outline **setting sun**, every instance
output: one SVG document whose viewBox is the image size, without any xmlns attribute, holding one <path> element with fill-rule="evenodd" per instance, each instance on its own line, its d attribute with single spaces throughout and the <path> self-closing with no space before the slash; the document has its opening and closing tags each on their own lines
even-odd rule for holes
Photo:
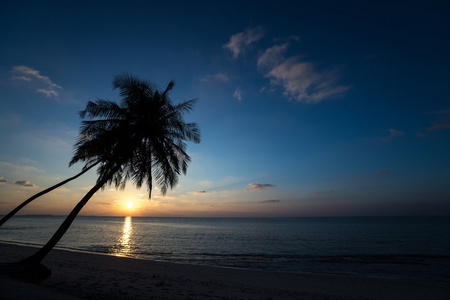
<svg viewBox="0 0 450 300">
<path fill-rule="evenodd" d="M 128 202 L 127 201 L 126 206 L 128 209 L 132 209 L 134 205 L 134 203 L 132 202 Z"/>
</svg>

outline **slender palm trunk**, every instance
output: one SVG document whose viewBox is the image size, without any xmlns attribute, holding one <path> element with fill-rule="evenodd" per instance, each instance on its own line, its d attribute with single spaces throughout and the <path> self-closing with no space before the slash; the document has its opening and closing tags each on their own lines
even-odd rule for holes
<svg viewBox="0 0 450 300">
<path fill-rule="evenodd" d="M 101 187 L 105 185 L 108 181 L 120 167 L 115 167 L 108 175 L 103 177 L 81 200 L 70 213 L 63 222 L 55 233 L 45 245 L 33 255 L 21 261 L 21 263 L 32 264 L 40 264 L 41 262 L 56 245 L 64 235 L 78 214 L 84 206 L 90 199 Z"/>
<path fill-rule="evenodd" d="M 19 211 L 21 209 L 28 204 L 37 198 L 61 186 L 77 178 L 85 173 L 99 163 L 100 162 L 98 162 L 94 164 L 85 169 L 76 175 L 61 182 L 45 190 L 38 193 L 31 197 L 26 200 L 21 204 L 14 209 L 0 220 L 0 227 Z"/>
</svg>

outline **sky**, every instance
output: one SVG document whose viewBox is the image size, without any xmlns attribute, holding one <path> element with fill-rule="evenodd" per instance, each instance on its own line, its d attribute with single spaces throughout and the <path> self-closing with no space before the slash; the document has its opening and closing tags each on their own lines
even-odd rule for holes
<svg viewBox="0 0 450 300">
<path fill-rule="evenodd" d="M 78 114 L 89 101 L 100 99 L 120 101 L 119 93 L 111 88 L 114 76 L 126 72 L 151 81 L 163 90 L 173 78 L 176 84 L 170 95 L 173 103 L 198 98 L 194 109 L 185 119 L 199 124 L 202 136 L 201 144 L 188 143 L 188 152 L 192 159 L 186 176 L 182 176 L 178 185 L 164 196 L 155 188 L 149 201 L 146 189 L 137 190 L 130 181 L 123 192 L 110 187 L 97 193 L 81 211 L 81 215 L 118 215 L 169 217 L 291 217 L 338 216 L 450 215 L 450 59 L 450 8 L 444 1 L 148 1 L 7 1 L 0 2 L 0 214 L 5 214 L 30 196 L 79 172 L 83 165 L 68 166 L 81 123 Z M 20 213 L 66 215 L 96 182 L 96 171 L 92 170 L 80 178 L 36 200 Z"/>
</svg>

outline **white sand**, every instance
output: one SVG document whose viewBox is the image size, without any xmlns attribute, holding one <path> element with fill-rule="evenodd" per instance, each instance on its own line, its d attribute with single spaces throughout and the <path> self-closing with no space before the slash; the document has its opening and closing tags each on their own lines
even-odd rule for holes
<svg viewBox="0 0 450 300">
<path fill-rule="evenodd" d="M 53 275 L 37 284 L 20 282 L 2 275 L 0 282 L 0 299 L 77 299 L 77 297 L 91 299 L 266 299 L 450 299 L 450 282 L 419 281 L 369 278 L 364 277 L 310 274 L 279 273 L 159 262 L 95 254 L 57 250 L 53 250 L 42 263 L 53 271 Z M 35 252 L 36 248 L 0 243 L 0 263 L 13 262 L 23 259 Z"/>
</svg>

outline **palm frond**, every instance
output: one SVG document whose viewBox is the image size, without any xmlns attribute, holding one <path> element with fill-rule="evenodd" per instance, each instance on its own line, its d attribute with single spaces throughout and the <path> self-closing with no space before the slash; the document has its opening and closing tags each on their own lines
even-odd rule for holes
<svg viewBox="0 0 450 300">
<path fill-rule="evenodd" d="M 162 95 L 162 97 L 166 97 L 168 94 L 173 88 L 175 84 L 175 81 L 173 80 L 171 81 L 170 81 Z"/>
<path fill-rule="evenodd" d="M 107 179 L 107 184 L 120 189 L 125 188 L 126 182 L 131 180 L 134 185 L 139 188 L 146 184 L 150 198 L 154 181 L 159 186 L 163 195 L 170 189 L 176 186 L 181 173 L 186 174 L 190 158 L 186 151 L 186 141 L 200 142 L 200 131 L 196 123 L 186 123 L 182 116 L 193 109 L 197 99 L 182 102 L 176 105 L 172 105 L 169 94 L 175 83 L 171 81 L 163 92 L 159 91 L 155 85 L 148 81 L 139 79 L 128 73 L 123 73 L 114 77 L 113 84 L 113 89 L 119 89 L 121 100 L 120 104 L 107 100 L 98 99 L 87 103 L 86 109 L 78 113 L 83 120 L 79 136 L 74 146 L 74 153 L 70 165 L 83 160 L 87 167 L 100 162 L 97 172 L 100 180 Z"/>
<path fill-rule="evenodd" d="M 107 100 L 98 99 L 97 101 L 89 101 L 85 109 L 85 110 L 79 112 L 79 115 L 82 119 L 87 118 L 91 119 L 104 117 L 108 119 L 112 118 L 116 118 L 120 119 L 123 113 L 122 109 L 117 103 Z"/>
</svg>

